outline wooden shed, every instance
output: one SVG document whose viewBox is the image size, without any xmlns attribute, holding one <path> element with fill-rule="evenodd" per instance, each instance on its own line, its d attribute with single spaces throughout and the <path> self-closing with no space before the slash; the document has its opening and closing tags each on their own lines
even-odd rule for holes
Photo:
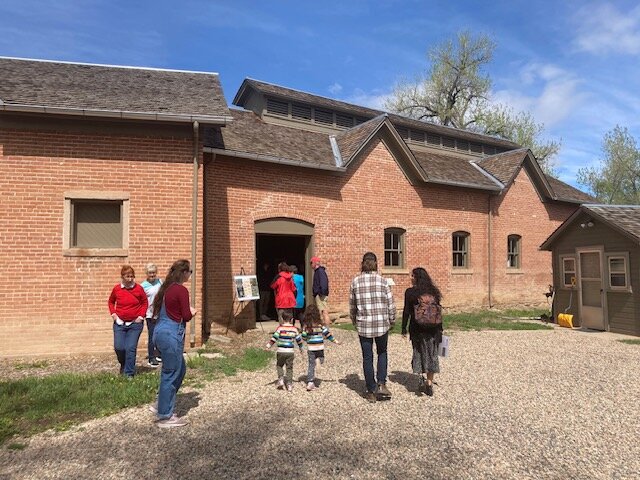
<svg viewBox="0 0 640 480">
<path fill-rule="evenodd" d="M 574 315 L 574 324 L 587 328 L 640 336 L 640 205 L 593 205 L 582 206 L 570 217 L 541 245 L 540 249 L 552 252 L 555 295 L 554 300 L 554 314 L 565 312 Z"/>
</svg>

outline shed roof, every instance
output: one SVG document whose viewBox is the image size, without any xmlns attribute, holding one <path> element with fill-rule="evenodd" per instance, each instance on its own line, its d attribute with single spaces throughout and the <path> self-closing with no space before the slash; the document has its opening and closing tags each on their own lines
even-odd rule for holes
<svg viewBox="0 0 640 480">
<path fill-rule="evenodd" d="M 218 74 L 134 67 L 128 67 L 36 60 L 0 57 L 0 110 L 47 113 L 177 121 L 190 121 L 197 120 L 203 123 L 223 124 L 231 119 L 221 87 Z"/>
<path fill-rule="evenodd" d="M 539 248 L 543 250 L 551 250 L 553 245 L 557 239 L 561 237 L 564 231 L 580 217 L 584 214 L 591 216 L 594 220 L 599 221 L 626 236 L 635 242 L 640 244 L 640 205 L 616 205 L 594 204 L 584 204 L 572 215 L 555 230 Z"/>
</svg>

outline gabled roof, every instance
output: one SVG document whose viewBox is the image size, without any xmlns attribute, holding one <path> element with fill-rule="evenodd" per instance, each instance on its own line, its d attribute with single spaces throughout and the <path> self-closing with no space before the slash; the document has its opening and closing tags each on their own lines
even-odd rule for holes
<svg viewBox="0 0 640 480">
<path fill-rule="evenodd" d="M 563 232 L 573 224 L 577 218 L 585 214 L 590 216 L 595 221 L 599 221 L 629 238 L 640 245 L 640 205 L 616 205 L 594 204 L 581 205 L 581 207 L 555 230 L 540 247 L 541 250 L 551 250 L 553 243 L 561 236 Z"/>
<path fill-rule="evenodd" d="M 185 122 L 197 121 L 210 124 L 224 124 L 231 119 L 217 73 L 208 73 L 61 62 L 0 57 L 0 111 L 28 112 L 73 115 Z"/>
<path fill-rule="evenodd" d="M 408 180 L 413 184 L 420 181 L 429 181 L 412 152 L 407 146 L 389 120 L 385 113 L 349 130 L 342 132 L 334 137 L 343 165 L 347 167 L 368 144 L 373 138 L 380 138 L 389 149 Z"/>
<path fill-rule="evenodd" d="M 480 167 L 500 181 L 505 187 L 509 187 L 519 173 L 520 169 L 528 165 L 529 170 L 535 176 L 534 181 L 544 197 L 563 202 L 580 204 L 596 201 L 593 197 L 543 172 L 529 149 L 523 148 L 486 157 L 475 162 Z"/>
<path fill-rule="evenodd" d="M 329 98 L 253 79 L 246 77 L 233 100 L 233 104 L 244 107 L 252 89 L 264 95 L 286 99 L 339 111 L 367 119 L 371 119 L 385 113 L 394 125 L 398 125 L 415 128 L 427 132 L 501 147 L 510 149 L 520 147 L 515 143 L 499 138 L 472 132 L 413 119 L 406 117 Z"/>
<path fill-rule="evenodd" d="M 530 167 L 533 174 L 538 179 L 537 186 L 546 185 L 545 196 L 556 200 L 577 203 L 593 201 L 592 197 L 558 180 L 543 174 L 527 148 L 496 155 L 474 162 L 458 157 L 409 148 L 399 135 L 386 114 L 380 115 L 351 129 L 343 131 L 334 136 L 321 132 L 311 131 L 265 122 L 252 111 L 231 109 L 233 121 L 223 129 L 206 129 L 205 134 L 205 149 L 210 152 L 237 157 L 325 170 L 344 171 L 373 138 L 381 138 L 392 151 L 401 168 L 409 180 L 499 192 L 509 185 L 525 162 L 532 162 Z M 503 160 L 507 166 L 500 165 Z"/>
<path fill-rule="evenodd" d="M 252 111 L 230 109 L 233 121 L 223 129 L 213 129 L 205 133 L 205 147 L 214 152 L 237 157 L 316 168 L 335 170 L 345 170 L 337 164 L 327 133 L 310 132 L 264 122 Z"/>
<path fill-rule="evenodd" d="M 498 183 L 491 179 L 489 175 L 474 167 L 471 161 L 459 157 L 443 155 L 429 152 L 414 150 L 414 156 L 425 172 L 429 182 L 496 191 L 500 191 L 503 187 Z"/>
<path fill-rule="evenodd" d="M 546 177 L 555 195 L 555 200 L 571 203 L 591 203 L 596 201 L 595 197 L 594 197 L 571 186 L 553 177 L 546 175 Z"/>
</svg>

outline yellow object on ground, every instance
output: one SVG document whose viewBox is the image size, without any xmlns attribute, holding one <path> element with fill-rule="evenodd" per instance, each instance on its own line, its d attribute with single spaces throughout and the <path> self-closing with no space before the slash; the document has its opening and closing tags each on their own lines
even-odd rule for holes
<svg viewBox="0 0 640 480">
<path fill-rule="evenodd" d="M 573 318 L 573 314 L 559 313 L 558 316 L 557 322 L 559 326 L 564 327 L 573 328 L 573 324 L 572 322 Z"/>
</svg>

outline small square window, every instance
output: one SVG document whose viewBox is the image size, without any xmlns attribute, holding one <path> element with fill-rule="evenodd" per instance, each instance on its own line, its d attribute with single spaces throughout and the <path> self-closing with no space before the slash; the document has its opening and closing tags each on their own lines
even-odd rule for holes
<svg viewBox="0 0 640 480">
<path fill-rule="evenodd" d="M 629 285 L 628 258 L 626 254 L 622 255 L 615 254 L 615 255 L 607 255 L 609 278 L 609 288 L 613 290 L 629 290 Z"/>
<path fill-rule="evenodd" d="M 384 233 L 384 256 L 385 254 L 384 266 L 391 268 L 404 268 L 404 240 L 405 230 L 396 228 L 387 228 Z"/>
<path fill-rule="evenodd" d="M 452 240 L 453 268 L 469 268 L 469 233 L 465 232 L 455 232 L 452 236 Z"/>
<path fill-rule="evenodd" d="M 119 192 L 70 192 L 65 195 L 63 237 L 63 250 L 65 256 L 128 256 L 128 230 L 129 198 L 128 194 Z"/>
</svg>

